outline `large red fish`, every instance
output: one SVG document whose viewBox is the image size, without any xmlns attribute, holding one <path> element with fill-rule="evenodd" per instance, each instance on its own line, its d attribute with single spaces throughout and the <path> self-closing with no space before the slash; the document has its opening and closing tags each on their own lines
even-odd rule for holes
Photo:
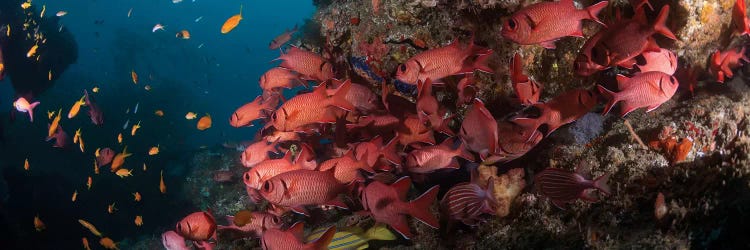
<svg viewBox="0 0 750 250">
<path fill-rule="evenodd" d="M 510 65 L 510 70 L 511 80 L 514 89 L 519 100 L 521 104 L 526 105 L 530 105 L 538 102 L 541 94 L 541 87 L 536 81 L 532 80 L 526 75 L 523 72 L 523 68 L 522 59 L 519 53 L 516 53 L 512 59 Z"/>
<path fill-rule="evenodd" d="M 504 22 L 502 32 L 503 37 L 523 45 L 538 44 L 546 48 L 552 49 L 556 48 L 554 42 L 563 37 L 569 36 L 582 37 L 582 20 L 588 19 L 604 25 L 597 17 L 600 11 L 607 6 L 608 1 L 603 1 L 583 9 L 576 9 L 573 0 L 562 0 L 558 2 L 543 2 L 530 5 L 516 12 L 508 19 Z"/>
<path fill-rule="evenodd" d="M 370 113 L 378 109 L 380 101 L 380 97 L 367 87 L 361 84 L 351 83 L 350 88 L 346 95 L 346 100 L 353 105 L 357 114 L 361 114 L 365 115 Z M 334 89 L 339 87 L 346 82 L 332 79 L 332 86 Z M 333 94 L 333 90 L 329 90 L 329 94 Z"/>
<path fill-rule="evenodd" d="M 267 118 L 268 114 L 272 113 L 278 104 L 280 99 L 278 95 L 272 95 L 265 99 L 261 96 L 256 97 L 254 101 L 247 103 L 240 107 L 234 112 L 230 118 L 229 122 L 231 126 L 235 127 L 239 127 L 252 126 L 252 121 L 259 119 Z"/>
<path fill-rule="evenodd" d="M 407 157 L 406 164 L 405 165 L 409 172 L 416 173 L 430 173 L 442 169 L 457 169 L 461 167 L 455 157 L 460 157 L 469 161 L 474 161 L 474 156 L 467 151 L 463 142 L 455 149 L 453 147 L 458 138 L 453 139 L 447 139 L 438 145 L 430 146 L 425 147 L 411 151 Z"/>
<path fill-rule="evenodd" d="M 191 248 L 186 245 L 185 242 L 185 238 L 184 238 L 174 231 L 170 230 L 165 232 L 161 234 L 162 239 L 162 243 L 165 249 L 168 250 L 190 250 Z"/>
<path fill-rule="evenodd" d="M 259 163 L 243 174 L 243 180 L 246 186 L 259 190 L 265 181 L 279 174 L 305 168 L 303 161 L 299 159 L 302 154 L 298 154 L 298 157 L 293 161 L 291 157 L 291 151 L 288 151 L 283 158 L 266 160 Z"/>
<path fill-rule="evenodd" d="M 414 237 L 407 221 L 407 215 L 411 216 L 433 228 L 439 228 L 439 222 L 430 211 L 430 207 L 434 202 L 440 186 L 435 186 L 431 188 L 417 198 L 411 201 L 406 201 L 407 196 L 412 180 L 408 177 L 403 177 L 390 185 L 387 185 L 379 181 L 375 181 L 369 184 L 361 190 L 360 196 L 363 207 L 372 216 L 375 221 L 387 224 L 407 239 Z"/>
<path fill-rule="evenodd" d="M 277 142 L 269 143 L 263 140 L 262 140 L 247 146 L 240 156 L 241 162 L 245 167 L 249 168 L 254 166 L 263 161 L 270 159 L 269 154 L 271 152 L 277 152 Z"/>
<path fill-rule="evenodd" d="M 175 231 L 186 239 L 196 241 L 205 241 L 211 238 L 215 238 L 215 231 L 217 226 L 214 217 L 209 212 L 199 211 L 188 215 L 181 220 L 177 223 Z"/>
<path fill-rule="evenodd" d="M 733 78 L 733 69 L 734 69 L 740 66 L 745 62 L 750 62 L 750 60 L 745 54 L 746 47 L 742 47 L 739 51 L 735 50 L 728 50 L 724 52 L 717 50 L 712 54 L 710 63 L 708 68 L 710 73 L 716 76 L 718 82 L 723 83 L 726 78 Z"/>
<path fill-rule="evenodd" d="M 587 179 L 583 176 L 577 173 L 557 168 L 547 168 L 534 177 L 536 185 L 542 194 L 550 198 L 553 203 L 560 208 L 564 208 L 565 204 L 580 198 L 585 200 L 594 202 L 599 200 L 589 192 L 585 191 L 589 189 L 596 189 L 606 194 L 612 193 L 607 183 L 609 174 L 603 175 L 593 180 Z"/>
<path fill-rule="evenodd" d="M 306 81 L 300 79 L 300 75 L 292 70 L 280 67 L 274 67 L 263 74 L 259 80 L 259 85 L 263 91 L 277 91 L 283 88 L 289 89 L 301 85 L 307 86 Z"/>
<path fill-rule="evenodd" d="M 660 47 L 656 43 L 652 36 L 657 33 L 676 41 L 675 35 L 666 27 L 666 23 L 669 12 L 669 5 L 665 5 L 661 10 L 655 22 L 651 25 L 647 24 L 644 11 L 641 8 L 632 19 L 617 25 L 617 28 L 611 28 L 592 49 L 592 60 L 596 63 L 603 66 L 614 66 L 619 65 L 628 67 L 635 64 L 635 57 L 647 51 L 659 51 Z"/>
<path fill-rule="evenodd" d="M 640 72 L 659 71 L 663 72 L 669 75 L 673 75 L 676 71 L 678 66 L 677 56 L 671 51 L 667 49 L 662 48 L 658 51 L 652 51 L 644 52 L 641 56 L 637 57 L 637 62 L 636 66 Z"/>
<path fill-rule="evenodd" d="M 321 84 L 312 92 L 295 96 L 283 104 L 273 113 L 271 125 L 277 129 L 283 131 L 304 131 L 303 126 L 318 123 L 332 123 L 336 121 L 336 117 L 331 108 L 336 107 L 351 111 L 354 109 L 353 105 L 346 100 L 346 96 L 351 86 L 351 81 L 347 81 L 329 95 L 326 89 L 325 85 Z"/>
<path fill-rule="evenodd" d="M 511 161 L 524 155 L 532 149 L 544 138 L 543 134 L 529 128 L 524 127 L 514 123 L 505 121 L 497 123 L 498 136 L 497 149 L 484 159 L 485 164 L 501 163 Z"/>
<path fill-rule="evenodd" d="M 373 174 L 375 172 L 369 164 L 365 161 L 360 161 L 355 158 L 352 149 L 341 157 L 330 159 L 321 163 L 319 167 L 319 171 L 327 171 L 333 169 L 334 171 L 334 177 L 341 183 L 347 184 L 353 181 L 365 181 L 364 176 L 361 175 L 359 171 L 363 170 Z"/>
<path fill-rule="evenodd" d="M 492 53 L 491 49 L 479 47 L 474 44 L 472 38 L 464 48 L 457 39 L 447 46 L 426 51 L 418 54 L 409 59 L 398 67 L 396 74 L 396 79 L 404 83 L 415 85 L 418 81 L 424 81 L 429 78 L 438 81 L 443 78 L 453 75 L 473 73 L 476 70 L 487 72 L 492 72 L 485 62 Z"/>
<path fill-rule="evenodd" d="M 462 139 L 468 150 L 478 153 L 482 159 L 495 152 L 498 146 L 498 129 L 496 121 L 486 108 L 481 100 L 475 98 L 474 102 L 465 115 L 459 133 L 460 138 Z"/>
<path fill-rule="evenodd" d="M 279 174 L 263 183 L 260 193 L 264 199 L 268 200 L 273 205 L 288 207 L 294 211 L 305 215 L 309 214 L 304 207 L 307 205 L 329 205 L 342 208 L 348 208 L 338 197 L 339 195 L 345 193 L 347 188 L 346 185 L 339 183 L 335 177 L 333 171 L 328 171 L 324 172 L 312 170 L 301 169 Z"/>
<path fill-rule="evenodd" d="M 294 28 L 291 30 L 287 30 L 283 33 L 279 35 L 271 41 L 269 45 L 269 49 L 277 49 L 284 45 L 285 44 L 291 39 L 293 35 L 298 29 L 297 25 L 295 24 Z"/>
<path fill-rule="evenodd" d="M 281 56 L 274 60 L 283 60 L 279 67 L 281 67 L 293 70 L 301 74 L 303 79 L 319 81 L 324 81 L 333 78 L 334 74 L 332 64 L 327 61 L 318 54 L 300 49 L 296 47 L 291 47 L 287 53 L 279 55 Z"/>
<path fill-rule="evenodd" d="M 309 242 L 304 242 L 304 223 L 298 222 L 285 231 L 278 229 L 270 229 L 264 233 L 261 239 L 261 245 L 264 250 L 290 249 L 289 250 L 295 249 L 304 250 L 317 250 L 326 249 L 335 236 L 336 230 L 335 226 L 328 228 L 317 240 Z"/>
<path fill-rule="evenodd" d="M 744 0 L 736 0 L 732 10 L 732 24 L 736 32 L 738 32 L 740 36 L 745 35 L 750 33 L 750 20 L 748 20 L 746 12 L 746 6 Z"/>
<path fill-rule="evenodd" d="M 544 134 L 545 137 L 557 129 L 562 126 L 575 121 L 587 113 L 598 104 L 597 98 L 591 91 L 582 89 L 575 89 L 564 93 L 558 96 L 546 103 L 539 103 L 534 105 L 540 112 L 539 118 L 515 118 L 513 122 L 533 131 L 535 131 L 543 125 L 547 125 L 547 130 Z"/>
<path fill-rule="evenodd" d="M 402 161 L 401 157 L 396 153 L 396 149 L 398 138 L 394 138 L 389 142 L 385 145 L 383 145 L 382 137 L 379 136 L 368 142 L 362 142 L 357 144 L 354 149 L 356 159 L 362 161 L 366 162 L 368 166 L 374 167 L 376 163 L 381 157 L 392 163 L 390 164 L 401 165 Z"/>
<path fill-rule="evenodd" d="M 243 236 L 249 237 L 258 238 L 262 236 L 264 232 L 270 229 L 280 229 L 283 225 L 283 221 L 278 217 L 272 214 L 264 212 L 251 212 L 251 217 L 248 223 L 242 226 L 238 226 L 233 223 L 235 217 L 231 216 L 227 216 L 227 221 L 229 221 L 231 225 L 225 226 L 218 225 L 217 230 L 230 230 L 242 232 Z"/>
<path fill-rule="evenodd" d="M 417 117 L 413 115 L 408 115 L 402 122 L 401 127 L 397 133 L 400 144 L 408 146 L 412 144 L 417 143 L 435 144 L 434 134 L 432 130 L 425 126 Z"/>
<path fill-rule="evenodd" d="M 654 71 L 637 74 L 631 78 L 621 75 L 617 76 L 618 87 L 620 91 L 616 93 L 606 89 L 600 85 L 597 86 L 599 91 L 609 100 L 602 114 L 607 114 L 617 102 L 622 102 L 620 116 L 624 116 L 638 108 L 646 107 L 648 112 L 657 108 L 672 97 L 680 84 L 675 77 L 666 74 L 662 72 Z"/>
</svg>

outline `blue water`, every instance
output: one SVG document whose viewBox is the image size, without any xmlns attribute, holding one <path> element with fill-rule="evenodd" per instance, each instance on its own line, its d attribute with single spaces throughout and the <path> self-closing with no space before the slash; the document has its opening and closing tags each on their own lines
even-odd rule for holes
<svg viewBox="0 0 750 250">
<path fill-rule="evenodd" d="M 118 242 L 159 234 L 176 223 L 174 219 L 157 215 L 187 208 L 183 202 L 158 194 L 158 171 L 173 161 L 186 161 L 194 150 L 200 147 L 252 139 L 255 128 L 234 128 L 228 125 L 228 118 L 237 107 L 254 99 L 260 92 L 257 82 L 261 74 L 274 65 L 271 61 L 279 55 L 279 50 L 268 50 L 268 43 L 276 36 L 296 24 L 301 26 L 315 12 L 311 2 L 291 0 L 261 1 L 227 1 L 187 0 L 174 5 L 171 0 L 37 1 L 32 2 L 38 12 L 45 3 L 48 17 L 61 10 L 68 11 L 60 22 L 74 35 L 79 51 L 78 60 L 56 80 L 53 87 L 35 98 L 41 102 L 35 110 L 35 123 L 29 123 L 26 114 L 18 114 L 14 123 L 8 123 L 7 116 L 15 96 L 8 77 L 0 83 L 0 121 L 5 123 L 6 144 L 0 144 L 0 166 L 5 176 L 5 185 L 0 184 L 0 194 L 5 193 L 0 202 L 0 248 L 53 249 L 79 249 L 81 236 L 87 235 L 92 245 L 98 247 L 97 239 L 76 223 L 78 218 L 86 218 Z M 90 89 L 97 85 L 101 91 L 94 96 L 105 113 L 105 125 L 100 128 L 93 127 L 84 109 L 73 121 L 63 117 L 62 126 L 72 139 L 75 130 L 81 126 L 87 145 L 86 153 L 82 154 L 74 144 L 67 150 L 54 149 L 43 139 L 46 135 L 47 111 L 62 108 L 64 117 L 72 104 L 82 96 L 83 89 Z M 140 170 L 142 162 L 148 162 L 150 170 L 137 178 L 121 180 L 104 169 L 95 179 L 93 192 L 84 192 L 85 178 L 92 174 L 93 152 L 97 147 L 111 147 L 118 152 L 123 148 L 114 141 L 120 131 L 126 136 L 125 145 L 137 155 L 128 159 L 125 167 Z M 190 121 L 183 118 L 189 110 L 201 115 L 208 113 L 213 117 L 213 127 L 205 131 L 195 129 L 197 119 Z M 238 12 L 243 4 L 243 19 L 237 28 L 224 36 L 219 29 L 226 19 Z M 141 119 L 143 127 L 135 138 L 129 138 L 130 126 L 122 131 L 122 126 L 129 119 L 131 125 Z M 38 212 L 49 228 L 40 234 L 34 231 L 32 219 Z M 147 159 L 143 156 L 149 147 L 161 144 L 163 159 L 156 157 Z M 139 229 L 133 226 L 134 214 L 144 214 L 145 225 Z M 192 34 L 189 40 L 175 39 L 175 33 L 185 28 Z M 106 205 L 116 201 L 119 211 L 113 215 L 106 214 Z M 132 203 L 132 192 L 138 190 L 145 198 L 140 204 Z M 140 82 L 135 86 L 130 79 L 130 70 L 138 72 Z M 29 158 L 33 168 L 28 172 L 22 170 L 24 158 Z M 73 190 L 79 190 L 79 200 L 74 204 L 69 201 Z M 165 26 L 165 31 L 151 32 L 152 27 L 159 22 Z M 169 176 L 167 185 L 179 183 L 179 176 Z M 152 113 L 159 108 L 165 112 L 165 117 L 157 117 Z M 132 114 L 136 103 L 140 103 L 138 114 Z M 145 85 L 151 85 L 152 91 L 143 90 Z M 132 16 L 128 19 L 127 14 L 132 7 Z"/>
</svg>

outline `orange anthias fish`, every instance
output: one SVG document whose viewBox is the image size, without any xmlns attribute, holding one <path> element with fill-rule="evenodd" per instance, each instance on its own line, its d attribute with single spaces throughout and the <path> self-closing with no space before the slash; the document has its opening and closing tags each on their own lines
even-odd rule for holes
<svg viewBox="0 0 750 250">
<path fill-rule="evenodd" d="M 115 203 L 111 203 L 113 204 L 108 205 L 107 211 L 109 214 L 113 214 L 117 209 L 115 207 Z"/>
<path fill-rule="evenodd" d="M 82 240 L 82 244 L 84 248 L 84 249 L 88 250 L 92 250 L 91 249 L 89 245 L 88 239 L 85 237 L 83 237 Z"/>
<path fill-rule="evenodd" d="M 89 189 L 90 190 L 92 186 L 92 178 L 90 175 L 87 180 L 86 186 L 87 184 L 87 189 Z"/>
<path fill-rule="evenodd" d="M 183 30 L 175 34 L 177 38 L 185 39 L 186 40 L 191 38 L 189 31 L 185 30 Z"/>
<path fill-rule="evenodd" d="M 142 216 L 138 215 L 136 216 L 134 221 L 135 225 L 140 226 L 144 225 L 143 224 L 143 221 Z"/>
<path fill-rule="evenodd" d="M 109 249 L 113 249 L 117 250 L 119 249 L 116 244 L 113 240 L 107 237 L 103 237 L 105 238 L 101 238 L 99 242 L 104 248 Z"/>
<path fill-rule="evenodd" d="M 134 194 L 133 192 L 134 197 L 134 201 L 138 202 L 142 200 L 140 199 L 142 198 L 140 193 L 139 192 L 135 192 Z"/>
<path fill-rule="evenodd" d="M 134 84 L 137 84 L 138 82 L 138 77 L 137 73 L 133 70 L 131 72 L 131 77 Z"/>
<path fill-rule="evenodd" d="M 37 215 L 34 217 L 34 221 L 33 221 L 35 229 L 39 232 L 45 229 L 46 227 L 44 223 L 43 223 L 39 217 L 39 215 Z"/>
<path fill-rule="evenodd" d="M 25 159 L 24 166 L 24 170 L 28 171 L 30 167 L 30 165 L 28 159 L 29 158 Z"/>
<path fill-rule="evenodd" d="M 159 145 L 158 145 L 156 146 L 155 146 L 151 148 L 150 149 L 148 153 L 150 156 L 157 155 L 159 152 Z"/>
<path fill-rule="evenodd" d="M 231 17 L 225 21 L 221 28 L 221 32 L 222 34 L 226 34 L 233 30 L 234 28 L 238 26 L 239 23 L 242 19 L 242 4 L 240 7 L 240 13 Z"/>
<path fill-rule="evenodd" d="M 206 115 L 200 118 L 196 126 L 198 130 L 200 130 L 202 131 L 207 129 L 211 127 L 212 125 L 212 120 L 210 115 L 208 114 L 206 114 Z"/>
<path fill-rule="evenodd" d="M 132 155 L 133 154 L 127 153 L 127 146 L 125 146 L 122 152 L 117 154 L 112 161 L 111 166 L 111 172 L 114 172 L 118 170 L 124 164 L 125 158 L 126 158 Z"/>
<path fill-rule="evenodd" d="M 79 112 L 82 105 L 85 105 L 84 96 L 82 96 L 79 100 L 74 103 L 69 112 L 67 117 L 69 118 L 67 119 L 71 119 L 76 116 Z"/>
<path fill-rule="evenodd" d="M 161 110 L 156 110 L 154 113 L 155 115 L 160 117 L 164 116 L 164 112 Z"/>
<path fill-rule="evenodd" d="M 186 119 L 189 120 L 195 119 L 197 116 L 198 115 L 193 112 L 188 112 L 185 116 Z"/>
<path fill-rule="evenodd" d="M 52 138 L 59 125 L 59 122 L 61 118 L 61 109 L 59 109 L 56 116 L 49 127 L 48 134 L 48 138 Z"/>
<path fill-rule="evenodd" d="M 123 138 L 122 133 L 119 133 L 117 137 L 117 140 L 119 144 L 122 144 Z"/>
<path fill-rule="evenodd" d="M 94 225 L 84 220 L 80 219 L 77 221 L 83 226 L 89 230 L 90 232 L 96 236 L 100 237 L 103 235 L 97 229 Z"/>
<path fill-rule="evenodd" d="M 128 176 L 132 176 L 132 169 L 128 170 L 128 169 L 121 168 L 115 172 L 117 176 L 121 177 L 119 178 L 124 178 Z"/>
<path fill-rule="evenodd" d="M 160 183 L 159 188 L 161 193 L 164 194 L 165 194 L 167 190 L 163 177 L 163 169 L 160 173 Z"/>
<path fill-rule="evenodd" d="M 140 127 L 141 129 L 141 124 L 140 126 L 141 121 L 138 121 L 138 123 L 133 125 L 131 129 L 131 136 L 135 136 L 136 132 Z"/>
<path fill-rule="evenodd" d="M 77 200 L 77 196 L 78 194 L 77 190 L 75 190 L 72 196 L 71 201 L 74 202 Z"/>
</svg>

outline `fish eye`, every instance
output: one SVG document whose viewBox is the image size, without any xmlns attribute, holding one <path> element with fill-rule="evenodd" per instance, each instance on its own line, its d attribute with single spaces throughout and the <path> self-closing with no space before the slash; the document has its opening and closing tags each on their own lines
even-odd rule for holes
<svg viewBox="0 0 750 250">
<path fill-rule="evenodd" d="M 672 84 L 676 84 L 676 78 L 673 76 L 670 77 L 670 81 Z"/>
<path fill-rule="evenodd" d="M 182 231 L 182 227 L 180 223 L 177 224 L 177 229 L 178 231 Z"/>
<path fill-rule="evenodd" d="M 511 31 L 516 29 L 517 25 L 516 26 L 516 22 L 513 18 L 507 20 L 507 25 L 506 25 Z"/>
<path fill-rule="evenodd" d="M 402 72 L 405 72 L 407 69 L 405 64 L 401 64 L 400 68 L 398 69 Z"/>
<path fill-rule="evenodd" d="M 278 224 L 280 222 L 278 217 L 273 216 L 275 217 L 272 218 L 272 222 L 275 224 Z"/>
<path fill-rule="evenodd" d="M 272 115 L 272 119 L 276 120 L 277 118 L 277 114 L 275 111 Z"/>
<path fill-rule="evenodd" d="M 246 181 L 249 181 L 250 177 L 250 175 L 246 172 L 243 176 Z"/>
<path fill-rule="evenodd" d="M 270 184 L 267 180 L 263 185 L 263 190 L 265 191 L 269 191 L 270 189 Z"/>
</svg>

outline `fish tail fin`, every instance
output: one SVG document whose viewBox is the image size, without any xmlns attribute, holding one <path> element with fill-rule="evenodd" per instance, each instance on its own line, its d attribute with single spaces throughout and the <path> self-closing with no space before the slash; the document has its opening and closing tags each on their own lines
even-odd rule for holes
<svg viewBox="0 0 750 250">
<path fill-rule="evenodd" d="M 492 54 L 493 54 L 493 50 L 485 48 L 477 47 L 471 43 L 469 46 L 474 46 L 474 53 L 475 57 L 472 64 L 466 66 L 462 69 L 460 73 L 471 73 L 476 70 L 488 73 L 494 73 L 494 70 L 488 66 L 487 61 Z"/>
<path fill-rule="evenodd" d="M 665 5 L 661 10 L 658 15 L 653 27 L 656 32 L 661 34 L 664 36 L 673 40 L 677 40 L 676 36 L 672 33 L 666 25 L 667 18 L 669 14 L 669 5 Z"/>
<path fill-rule="evenodd" d="M 600 93 L 607 99 L 607 103 L 603 112 L 602 111 L 602 115 L 606 115 L 618 101 L 619 101 L 617 97 L 617 93 L 611 91 L 600 85 L 596 85 Z"/>
<path fill-rule="evenodd" d="M 510 64 L 511 70 L 510 75 L 511 73 L 511 79 L 514 84 L 519 83 L 528 82 L 529 80 L 527 76 L 523 74 L 523 67 L 521 55 L 519 53 L 515 53 L 514 57 L 511 60 Z"/>
<path fill-rule="evenodd" d="M 31 103 L 29 106 L 28 112 L 30 117 L 30 121 L 33 122 L 33 117 L 34 119 L 33 112 L 34 108 L 40 104 L 40 102 L 38 101 Z"/>
<path fill-rule="evenodd" d="M 460 141 L 460 143 L 457 149 L 458 156 L 469 161 L 475 161 L 475 159 L 474 155 L 470 152 L 466 146 L 466 145 L 462 140 L 458 140 Z"/>
<path fill-rule="evenodd" d="M 439 223 L 437 219 L 430 211 L 430 207 L 434 202 L 437 196 L 439 189 L 439 184 L 431 188 L 420 196 L 410 202 L 408 208 L 409 214 L 415 218 L 431 227 L 435 228 L 439 228 Z"/>
<path fill-rule="evenodd" d="M 330 244 L 334 237 L 336 232 L 336 228 L 337 227 L 333 226 L 329 228 L 319 237 L 319 238 L 313 241 L 306 244 L 304 248 L 305 249 L 327 249 L 329 244 Z"/>
<path fill-rule="evenodd" d="M 396 239 L 396 235 L 392 232 L 383 224 L 378 223 L 367 230 L 364 234 L 364 238 L 368 239 L 369 240 L 394 240 Z"/>
<path fill-rule="evenodd" d="M 351 88 L 351 84 L 352 84 L 350 80 L 347 80 L 335 90 L 333 95 L 330 97 L 332 101 L 332 105 L 344 109 L 348 111 L 352 111 L 354 110 L 354 106 L 347 100 L 346 101 L 346 96 Z"/>
<path fill-rule="evenodd" d="M 607 183 L 610 175 L 611 174 L 607 173 L 595 179 L 593 183 L 593 186 L 597 189 L 608 195 L 611 194 L 611 190 L 608 184 Z"/>
<path fill-rule="evenodd" d="M 605 24 L 597 17 L 600 12 L 608 5 L 608 1 L 602 1 L 598 3 L 590 6 L 585 9 L 589 17 L 592 21 L 596 22 L 605 27 L 606 27 L 606 24 Z"/>
<path fill-rule="evenodd" d="M 381 151 L 386 159 L 392 163 L 394 164 L 401 165 L 401 158 L 397 153 L 398 135 L 395 136 L 395 137 L 391 139 L 391 141 L 386 144 Z"/>
</svg>

